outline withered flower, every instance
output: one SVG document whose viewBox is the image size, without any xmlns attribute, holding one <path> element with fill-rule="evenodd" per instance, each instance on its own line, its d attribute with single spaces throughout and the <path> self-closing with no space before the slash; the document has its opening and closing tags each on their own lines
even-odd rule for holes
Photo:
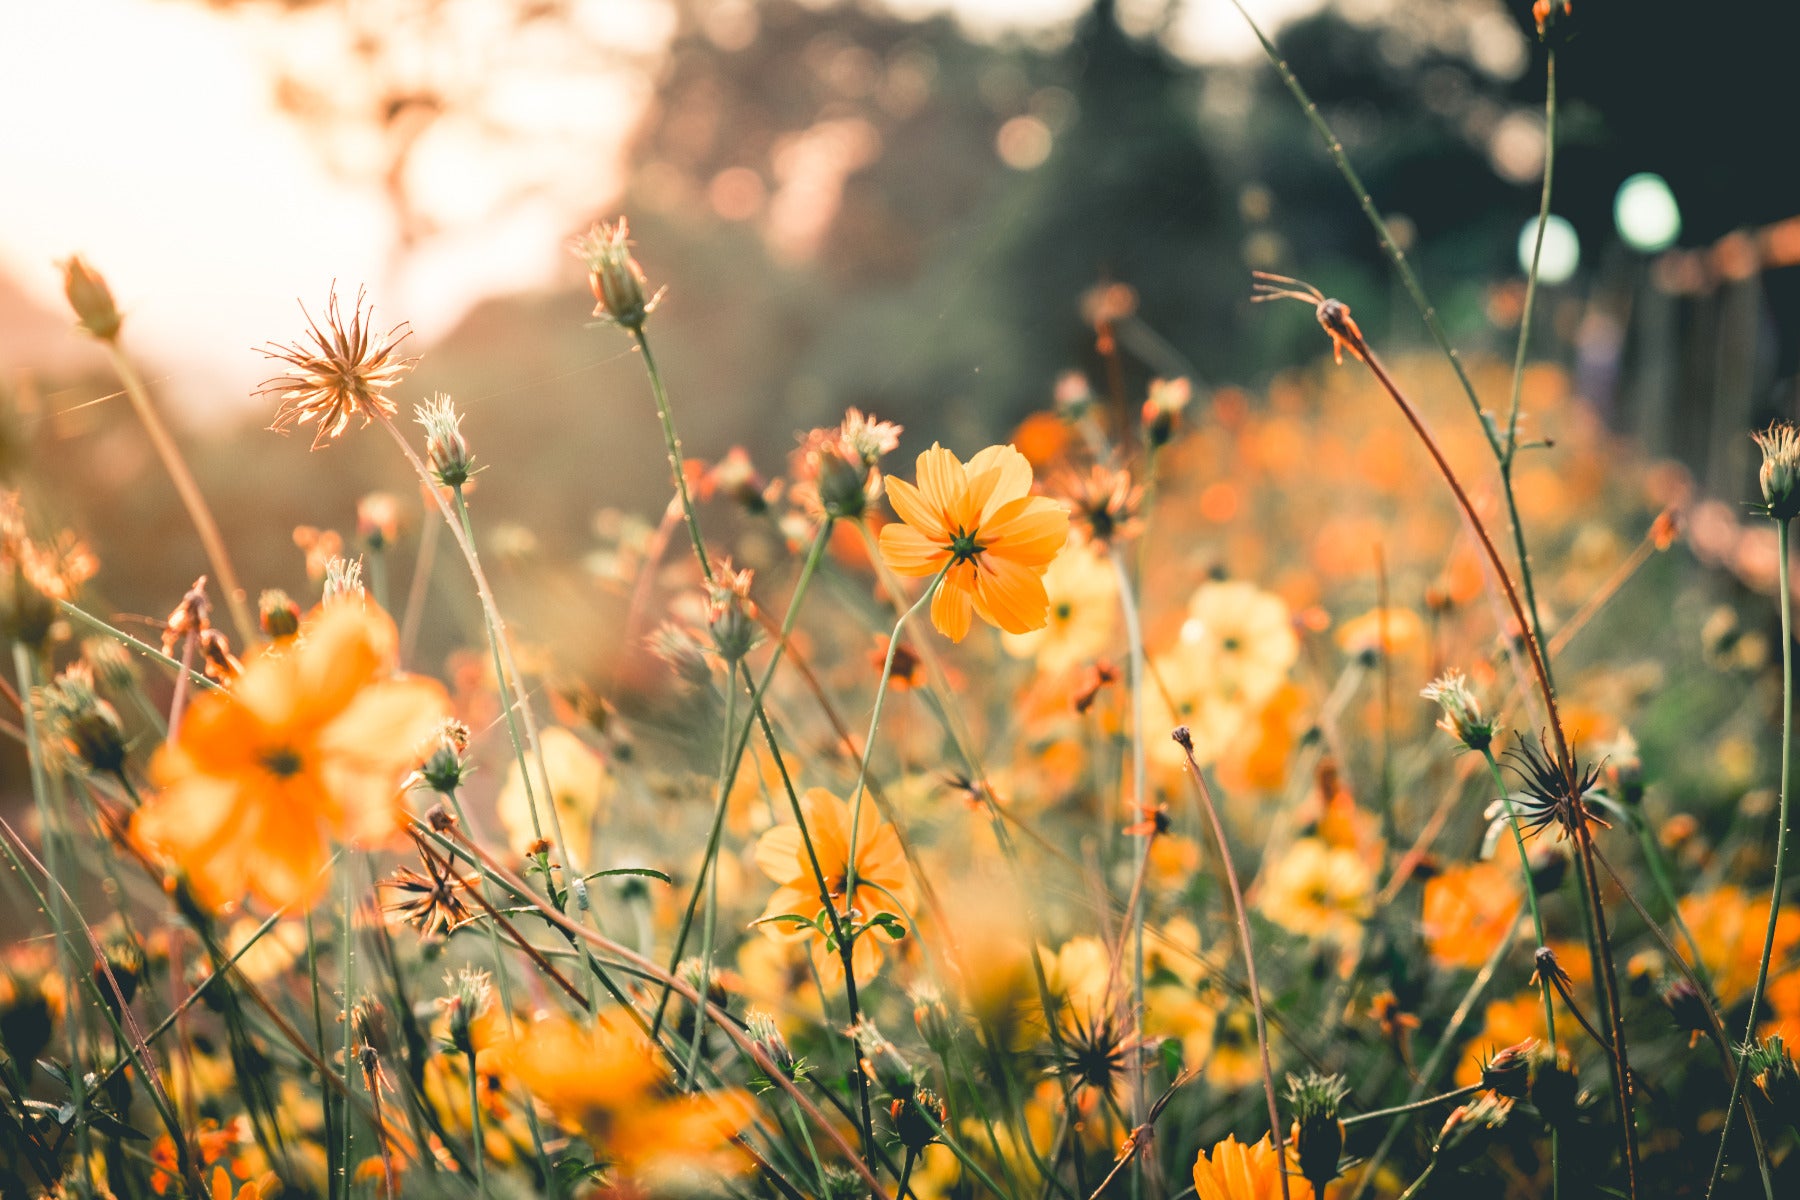
<svg viewBox="0 0 1800 1200">
<path fill-rule="evenodd" d="M 254 394 L 279 400 L 271 430 L 282 432 L 313 421 L 317 424 L 312 450 L 342 435 L 353 418 L 361 416 L 364 428 L 376 418 L 391 418 L 398 410 L 386 393 L 412 369 L 418 359 L 400 355 L 399 347 L 411 333 L 407 323 L 398 324 L 382 335 L 372 328 L 373 306 L 366 307 L 361 289 L 347 324 L 334 287 L 328 299 L 323 326 L 301 305 L 310 329 L 303 339 L 287 345 L 272 343 L 261 349 L 266 356 L 286 365 L 288 372 L 264 382 Z"/>
<path fill-rule="evenodd" d="M 1531 834 L 1551 824 L 1558 824 L 1564 837 L 1591 821 L 1610 827 L 1609 823 L 1594 813 L 1584 798 L 1601 776 L 1599 768 L 1573 765 L 1573 787 L 1569 776 L 1553 759 L 1547 742 L 1541 734 L 1537 746 L 1523 739 L 1505 753 L 1511 768 L 1520 778 L 1522 791 L 1511 798 L 1523 830 Z"/>
<path fill-rule="evenodd" d="M 421 872 L 408 867 L 400 867 L 392 878 L 380 882 L 381 886 L 396 897 L 384 906 L 384 911 L 396 919 L 417 929 L 422 941 L 434 941 L 446 935 L 471 918 L 472 912 L 462 897 L 476 885 L 477 879 L 459 875 L 443 857 L 434 853 L 419 834 L 414 835 L 425 870 Z"/>
</svg>

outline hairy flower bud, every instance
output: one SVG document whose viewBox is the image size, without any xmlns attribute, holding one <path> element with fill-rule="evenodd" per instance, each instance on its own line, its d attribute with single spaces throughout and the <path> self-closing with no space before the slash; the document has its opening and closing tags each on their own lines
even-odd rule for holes
<svg viewBox="0 0 1800 1200">
<path fill-rule="evenodd" d="M 1421 697 L 1440 705 L 1443 714 L 1438 723 L 1439 727 L 1455 736 L 1468 748 L 1479 752 L 1490 746 L 1497 729 L 1497 722 L 1483 716 L 1479 703 L 1461 672 L 1452 669 L 1421 691 Z"/>
<path fill-rule="evenodd" d="M 1785 522 L 1800 514 L 1800 432 L 1793 424 L 1784 421 L 1772 425 L 1765 431 L 1751 435 L 1762 451 L 1763 458 L 1759 474 L 1759 481 L 1767 515 L 1776 520 Z"/>
<path fill-rule="evenodd" d="M 415 407 L 416 419 L 426 433 L 426 456 L 433 474 L 441 485 L 454 489 L 462 488 L 474 472 L 472 456 L 466 441 L 460 431 L 461 416 L 446 393 L 436 393 L 426 403 Z"/>
<path fill-rule="evenodd" d="M 271 589 L 263 591 L 259 599 L 259 622 L 263 632 L 276 642 L 282 642 L 295 636 L 299 628 L 301 613 L 299 606 L 286 592 L 278 589 Z"/>
<path fill-rule="evenodd" d="M 86 264 L 80 256 L 73 256 L 63 263 L 64 291 L 81 327 L 98 339 L 109 342 L 116 339 L 123 323 L 105 279 Z"/>
<path fill-rule="evenodd" d="M 66 669 L 50 684 L 37 690 L 38 713 L 52 737 L 59 739 L 63 746 L 91 770 L 105 774 L 116 774 L 123 767 L 126 756 L 126 741 L 122 722 L 116 710 L 95 691 L 92 671 L 85 662 L 76 662 Z"/>
<path fill-rule="evenodd" d="M 1312 1184 L 1315 1194 L 1324 1196 L 1326 1186 L 1338 1176 L 1345 1134 L 1344 1127 L 1338 1115 L 1341 1102 L 1350 1090 L 1342 1076 L 1309 1071 L 1303 1076 L 1288 1075 L 1288 1100 L 1293 1109 L 1295 1126 L 1294 1138 L 1300 1175 Z"/>
<path fill-rule="evenodd" d="M 588 267 L 591 288 L 597 303 L 593 314 L 634 333 L 640 331 L 662 297 L 662 292 L 647 296 L 647 281 L 644 272 L 631 253 L 627 221 L 622 216 L 616 224 L 598 223 L 584 236 L 576 240 L 572 251 Z"/>
</svg>

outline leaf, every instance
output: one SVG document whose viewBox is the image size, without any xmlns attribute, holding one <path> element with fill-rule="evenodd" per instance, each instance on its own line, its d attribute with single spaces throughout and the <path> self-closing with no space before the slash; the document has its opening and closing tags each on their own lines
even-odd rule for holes
<svg viewBox="0 0 1800 1200">
<path fill-rule="evenodd" d="M 632 876 L 654 878 L 666 884 L 672 884 L 672 878 L 666 873 L 648 868 L 615 868 L 590 873 L 583 878 L 589 881 L 603 877 Z"/>
<path fill-rule="evenodd" d="M 1168 1038 L 1163 1041 L 1160 1050 L 1160 1056 L 1164 1070 L 1171 1078 L 1180 1076 L 1184 1063 L 1182 1045 L 1179 1039 Z"/>
</svg>

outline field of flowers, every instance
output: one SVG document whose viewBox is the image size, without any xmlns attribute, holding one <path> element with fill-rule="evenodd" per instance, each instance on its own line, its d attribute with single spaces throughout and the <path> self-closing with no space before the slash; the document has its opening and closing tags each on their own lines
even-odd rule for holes
<svg viewBox="0 0 1800 1200">
<path fill-rule="evenodd" d="M 0 619 L 12 651 L 4 731 L 29 767 L 30 794 L 0 826 L 13 939 L 0 962 L 0 1197 L 350 1197 L 1289 1198 L 1793 1196 L 1800 1111 L 1800 915 L 1782 909 L 1792 715 L 1789 525 L 1800 512 L 1800 433 L 1763 430 L 1760 496 L 1717 500 L 1612 435 L 1559 367 L 1435 354 L 1380 355 L 1341 299 L 1281 275 L 1253 281 L 1268 320 L 1317 322 L 1320 360 L 1253 393 L 1167 378 L 1128 392 L 1117 326 L 1133 317 L 1130 289 L 1108 284 L 1084 298 L 1103 374 L 1070 374 L 1004 444 L 899 456 L 900 427 L 860 410 L 800 436 L 786 464 L 685 459 L 677 427 L 703 417 L 666 390 L 654 354 L 657 300 L 620 219 L 576 240 L 596 298 L 594 335 L 632 348 L 666 440 L 673 496 L 660 515 L 608 514 L 585 561 L 544 585 L 581 638 L 549 636 L 490 587 L 479 482 L 508 468 L 465 439 L 453 397 L 408 397 L 409 347 L 362 296 L 331 294 L 294 340 L 270 343 L 273 428 L 303 433 L 323 461 L 339 438 L 391 440 L 395 493 L 365 499 L 353 533 L 300 532 L 316 594 L 292 596 L 244 582 L 133 363 L 105 280 L 79 258 L 65 266 L 74 317 L 108 353 L 212 564 L 147 642 L 82 595 L 105 564 L 41 515 L 53 478 L 0 501 Z M 432 621 L 467 632 L 445 670 L 414 651 Z M 419 557 L 399 555 L 402 494 L 424 511 Z"/>
</svg>

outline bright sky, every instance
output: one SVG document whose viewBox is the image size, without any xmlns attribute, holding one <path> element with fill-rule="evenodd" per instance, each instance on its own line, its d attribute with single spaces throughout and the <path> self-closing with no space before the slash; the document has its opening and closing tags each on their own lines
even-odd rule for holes
<svg viewBox="0 0 1800 1200">
<path fill-rule="evenodd" d="M 78 251 L 106 275 L 127 317 L 127 339 L 156 365 L 170 400 L 193 411 L 240 399 L 268 372 L 254 345 L 296 337 L 302 327 L 295 299 L 319 308 L 333 279 L 350 290 L 367 281 L 382 323 L 408 319 L 426 345 L 487 295 L 539 286 L 574 269 L 562 249 L 578 223 L 619 186 L 617 152 L 644 99 L 642 79 L 628 66 L 598 77 L 584 58 L 564 71 L 555 39 L 525 43 L 509 61 L 491 61 L 493 6 L 485 0 L 457 0 L 455 29 L 408 67 L 427 79 L 437 62 L 484 64 L 488 109 L 531 136 L 443 123 L 417 153 L 419 193 L 431 197 L 440 234 L 397 275 L 390 270 L 394 227 L 384 200 L 355 171 L 376 149 L 349 136 L 321 145 L 277 109 L 272 82 L 276 63 L 313 62 L 321 74 L 342 72 L 335 8 L 312 22 L 276 23 L 266 15 L 228 16 L 174 0 L 60 0 L 0 4 L 0 175 L 0 269 L 51 311 L 63 311 L 56 261 Z M 891 0 L 904 13 L 951 9 L 979 32 L 1062 25 L 1085 6 L 1083 0 Z M 596 40 L 648 56 L 667 38 L 667 21 L 657 0 L 590 0 L 579 10 Z M 1189 0 L 1171 37 L 1179 49 L 1200 58 L 1234 57 L 1255 47 L 1228 0 Z M 1320 0 L 1247 0 L 1268 23 L 1317 6 Z M 1161 5 L 1122 0 L 1124 17 Z M 534 189 L 523 203 L 512 194 L 520 185 Z"/>
</svg>

